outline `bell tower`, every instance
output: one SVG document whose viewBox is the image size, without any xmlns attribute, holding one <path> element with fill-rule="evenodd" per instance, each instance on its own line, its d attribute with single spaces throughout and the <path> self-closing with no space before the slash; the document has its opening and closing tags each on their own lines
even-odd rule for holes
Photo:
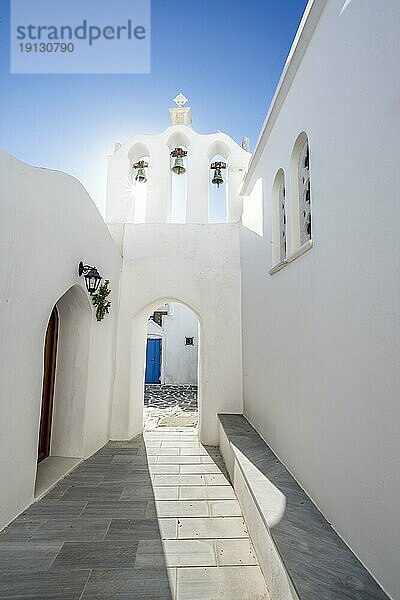
<svg viewBox="0 0 400 600">
<path fill-rule="evenodd" d="M 242 199 L 240 195 L 240 186 L 251 155 L 226 134 L 218 130 L 214 133 L 200 134 L 192 128 L 192 110 L 185 95 L 180 92 L 173 100 L 174 105 L 168 109 L 171 123 L 166 130 L 158 134 L 137 134 L 121 145 L 116 145 L 114 153 L 108 160 L 107 201 L 107 223 L 111 225 L 136 224 L 192 224 L 233 223 L 240 219 L 242 212 Z"/>
</svg>

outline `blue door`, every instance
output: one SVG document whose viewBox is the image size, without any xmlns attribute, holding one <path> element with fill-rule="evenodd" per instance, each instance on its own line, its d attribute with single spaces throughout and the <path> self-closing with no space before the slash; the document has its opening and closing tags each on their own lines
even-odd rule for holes
<svg viewBox="0 0 400 600">
<path fill-rule="evenodd" d="M 161 343 L 161 338 L 154 339 L 150 338 L 147 339 L 146 358 L 146 362 L 145 383 L 160 383 Z"/>
</svg>

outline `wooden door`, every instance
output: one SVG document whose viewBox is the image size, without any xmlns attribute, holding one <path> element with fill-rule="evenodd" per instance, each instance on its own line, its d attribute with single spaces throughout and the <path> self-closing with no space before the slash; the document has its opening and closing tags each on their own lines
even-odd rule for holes
<svg viewBox="0 0 400 600">
<path fill-rule="evenodd" d="M 54 389 L 56 369 L 57 343 L 58 339 L 58 313 L 55 306 L 50 317 L 46 333 L 44 353 L 44 370 L 42 392 L 41 414 L 38 451 L 38 463 L 49 456 L 50 449 L 51 431 L 53 408 Z"/>
</svg>

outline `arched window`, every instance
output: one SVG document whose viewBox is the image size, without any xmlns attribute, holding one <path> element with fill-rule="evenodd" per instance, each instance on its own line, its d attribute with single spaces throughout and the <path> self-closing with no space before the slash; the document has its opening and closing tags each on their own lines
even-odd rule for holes
<svg viewBox="0 0 400 600">
<path fill-rule="evenodd" d="M 272 223 L 272 262 L 273 266 L 280 264 L 286 260 L 288 252 L 287 227 L 287 214 L 286 191 L 286 187 L 284 171 L 281 168 L 276 174 L 273 187 Z"/>
<path fill-rule="evenodd" d="M 312 236 L 313 234 L 312 227 L 312 209 L 310 175 L 310 148 L 307 134 L 303 131 L 298 136 L 295 142 L 292 153 L 290 166 L 291 170 L 290 201 L 290 255 L 288 261 L 292 256 L 296 257 L 313 246 Z"/>
<path fill-rule="evenodd" d="M 310 181 L 309 156 L 309 147 L 307 138 L 306 138 L 300 151 L 298 166 L 299 213 L 300 239 L 300 246 L 312 239 L 312 223 L 311 204 Z"/>
</svg>

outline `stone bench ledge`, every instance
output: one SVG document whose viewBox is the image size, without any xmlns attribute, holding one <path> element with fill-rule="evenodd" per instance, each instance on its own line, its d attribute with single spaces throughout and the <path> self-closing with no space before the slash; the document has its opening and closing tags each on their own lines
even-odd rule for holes
<svg viewBox="0 0 400 600">
<path fill-rule="evenodd" d="M 389 600 L 387 596 L 361 563 L 335 531 L 298 483 L 243 415 L 233 414 L 219 414 L 220 448 L 237 495 L 273 600 Z"/>
</svg>

